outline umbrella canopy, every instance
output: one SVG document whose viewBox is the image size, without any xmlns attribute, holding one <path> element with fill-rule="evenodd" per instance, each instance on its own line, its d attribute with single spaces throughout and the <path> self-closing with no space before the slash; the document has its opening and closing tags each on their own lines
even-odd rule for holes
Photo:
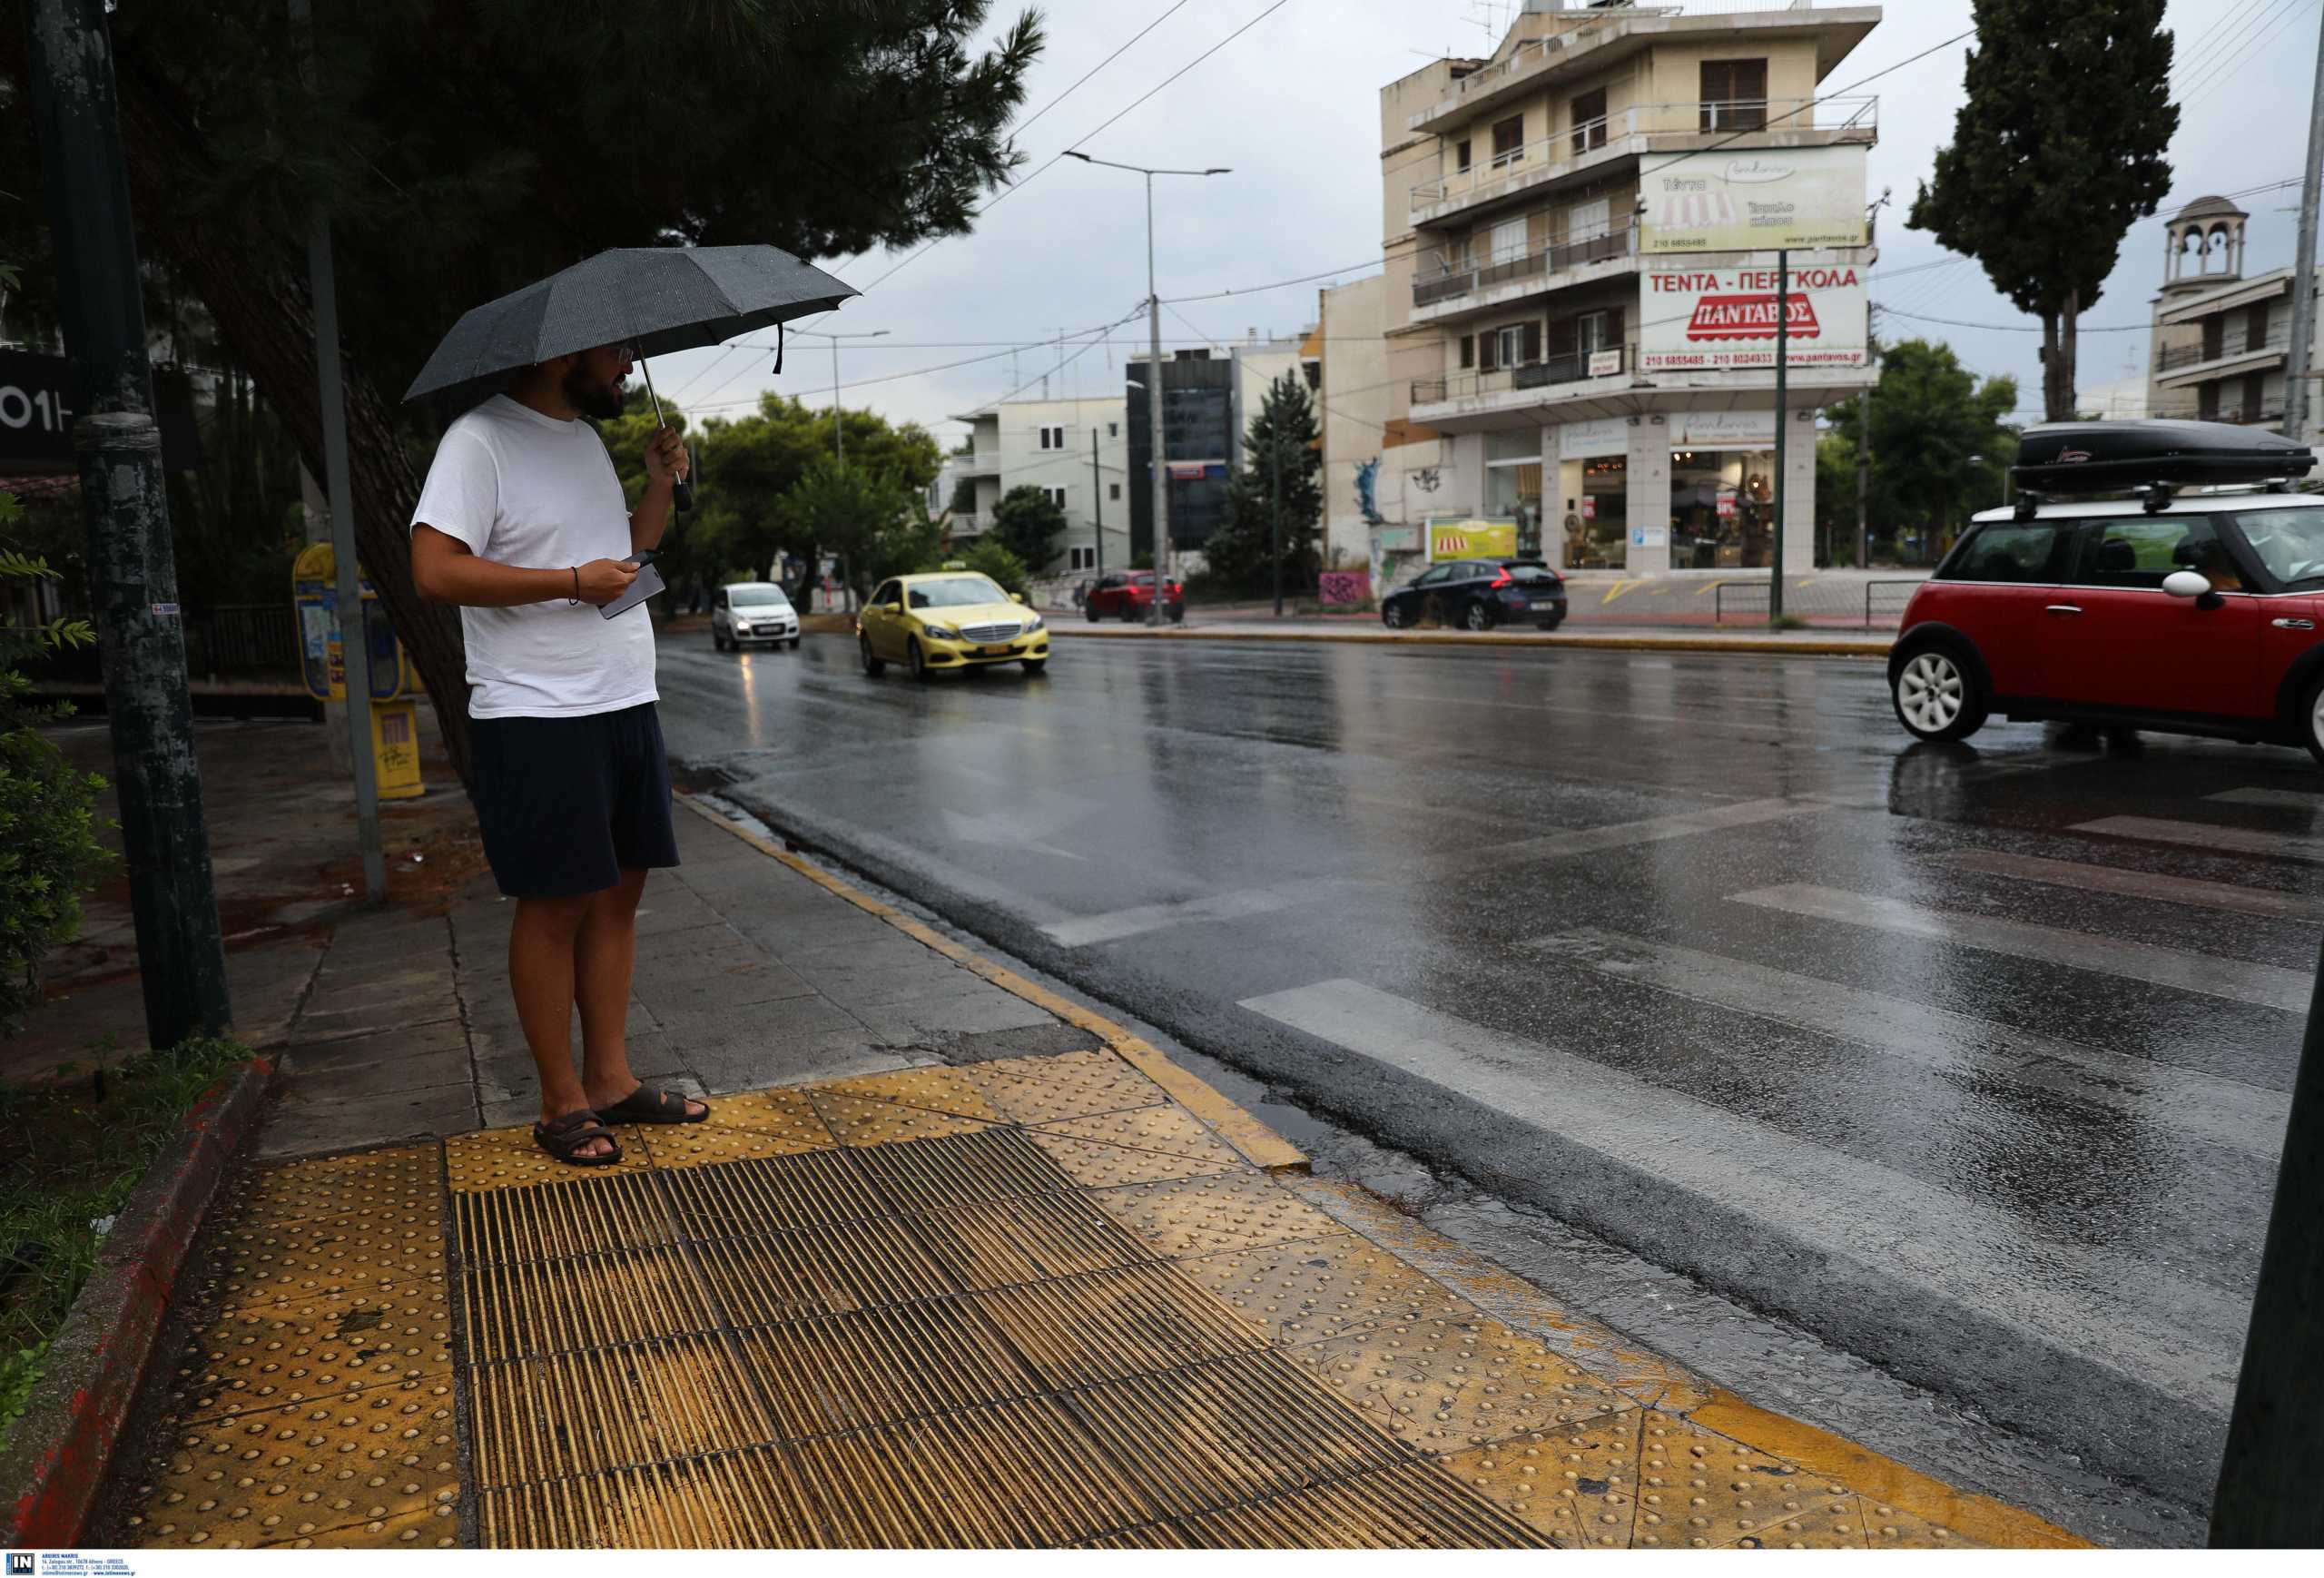
<svg viewBox="0 0 2324 1578">
<path fill-rule="evenodd" d="M 608 344 L 633 345 L 643 357 L 716 344 L 743 333 L 837 307 L 858 291 L 786 251 L 765 244 L 699 248 L 612 249 L 464 314 L 436 350 L 404 397 L 407 401 L 428 396 L 477 399 L 496 391 L 507 374 L 552 358 Z"/>
</svg>

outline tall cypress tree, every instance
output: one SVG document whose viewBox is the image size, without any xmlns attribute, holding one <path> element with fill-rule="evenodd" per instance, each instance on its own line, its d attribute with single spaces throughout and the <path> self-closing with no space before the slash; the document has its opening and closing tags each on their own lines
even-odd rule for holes
<svg viewBox="0 0 2324 1578">
<path fill-rule="evenodd" d="M 1285 587 L 1304 591 L 1313 587 L 1319 563 L 1316 537 L 1322 515 L 1321 459 L 1315 408 L 1303 378 L 1286 371 L 1270 383 L 1245 433 L 1243 467 L 1230 481 L 1226 518 L 1206 547 L 1206 563 L 1212 579 L 1239 593 L 1262 594 L 1272 589 L 1277 509 L 1280 513 L 1280 548 Z M 1279 460 L 1280 498 L 1275 489 Z"/>
<path fill-rule="evenodd" d="M 1977 45 L 1969 53 L 1953 143 L 1935 155 L 1935 179 L 1921 185 L 1907 221 L 1951 249 L 1977 258 L 1997 291 L 2043 323 L 2043 409 L 2052 421 L 2075 416 L 2076 319 L 2096 302 L 2131 222 L 2152 213 L 2169 191 L 2171 172 L 2165 154 L 2181 118 L 2168 86 L 2175 40 L 2162 26 L 2166 0 L 1974 0 Z"/>
</svg>

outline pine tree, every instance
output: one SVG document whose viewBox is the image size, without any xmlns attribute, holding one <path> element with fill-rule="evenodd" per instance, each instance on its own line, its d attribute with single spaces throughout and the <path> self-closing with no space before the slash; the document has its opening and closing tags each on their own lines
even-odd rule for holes
<svg viewBox="0 0 2324 1578">
<path fill-rule="evenodd" d="M 2074 417 L 2077 319 L 2097 301 L 2131 222 L 2152 213 L 2169 191 L 2171 169 L 2165 155 L 2181 118 L 2168 85 L 2175 40 L 2162 26 L 2166 0 L 1974 0 L 1977 46 L 1969 53 L 1953 144 L 1936 153 L 1934 181 L 1923 183 L 1907 221 L 1949 248 L 1979 259 L 1995 288 L 2043 324 L 2043 405 L 2049 420 Z"/>
</svg>

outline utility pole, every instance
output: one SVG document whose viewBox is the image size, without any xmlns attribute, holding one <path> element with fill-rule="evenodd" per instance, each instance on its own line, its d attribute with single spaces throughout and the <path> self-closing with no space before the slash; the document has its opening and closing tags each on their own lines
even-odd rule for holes
<svg viewBox="0 0 2324 1578">
<path fill-rule="evenodd" d="M 1157 169 L 1097 159 L 1070 148 L 1066 154 L 1084 163 L 1130 171 L 1144 175 L 1146 184 L 1148 281 L 1149 350 L 1149 465 L 1155 547 L 1154 557 L 1155 590 L 1148 622 L 1158 628 L 1163 622 L 1167 592 L 1170 544 L 1163 411 L 1163 376 L 1159 333 L 1159 300 L 1155 282 L 1153 204 L 1153 178 L 1157 173 L 1204 177 L 1231 173 L 1227 167 L 1212 167 L 1201 170 Z"/>
<path fill-rule="evenodd" d="M 2292 311 L 2287 357 L 2285 435 L 2296 442 L 2308 443 L 2309 434 L 2309 371 L 2314 328 L 2314 285 L 2318 235 L 2320 171 L 2324 171 L 2324 27 L 2319 27 L 2318 60 L 2313 90 L 2291 290 Z"/>
<path fill-rule="evenodd" d="M 837 461 L 843 464 L 843 414 L 841 405 L 840 340 L 885 337 L 890 331 L 882 330 L 856 333 L 832 333 L 787 327 L 787 332 L 827 339 L 831 342 L 833 366 L 832 419 L 834 429 L 834 455 Z"/>
<path fill-rule="evenodd" d="M 1098 429 L 1094 427 L 1090 429 L 1092 462 L 1092 514 L 1096 545 L 1095 557 L 1095 577 L 1101 579 L 1104 574 L 1102 503 L 1102 484 L 1099 459 L 1099 449 Z"/>
<path fill-rule="evenodd" d="M 141 291 L 104 0 L 33 0 L 28 15 L 29 84 L 58 272 L 60 307 L 78 416 L 74 435 L 89 528 L 88 579 L 98 634 L 149 1043 L 158 1049 L 228 1028 L 231 1013 L 185 671 L 183 638 Z"/>
<path fill-rule="evenodd" d="M 1868 569 L 1868 486 L 1872 452 L 1871 403 L 1875 387 L 1867 385 L 1861 399 L 1859 409 L 1859 435 L 1857 476 L 1856 479 L 1858 542 L 1857 567 L 1860 570 Z"/>
<path fill-rule="evenodd" d="M 1787 250 L 1777 251 L 1778 269 L 1775 391 L 1776 429 L 1774 451 L 1773 512 L 1770 593 L 1770 624 L 1783 616 L 1783 560 L 1787 468 L 1788 298 Z"/>
<path fill-rule="evenodd" d="M 373 742 L 369 654 L 355 536 L 330 229 L 328 215 L 319 202 L 310 215 L 308 249 L 326 468 L 326 504 L 334 553 L 335 607 L 340 638 L 346 725 L 349 729 L 365 902 L 374 907 L 385 902 L 386 888 Z M 320 96 L 310 0 L 289 0 L 289 17 L 309 94 Z"/>
<path fill-rule="evenodd" d="M 1279 423 L 1282 410 L 1278 402 L 1278 409 L 1269 424 L 1269 441 L 1271 469 L 1271 555 L 1273 561 L 1274 597 L 1274 615 L 1279 619 L 1284 614 L 1284 593 L 1280 521 L 1281 499 L 1281 482 L 1280 465 L 1281 454 Z"/>
</svg>

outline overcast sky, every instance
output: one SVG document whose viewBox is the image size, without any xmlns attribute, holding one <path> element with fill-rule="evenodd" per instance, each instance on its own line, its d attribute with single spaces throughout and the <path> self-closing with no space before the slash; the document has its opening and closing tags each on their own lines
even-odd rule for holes
<svg viewBox="0 0 2324 1578">
<path fill-rule="evenodd" d="M 1439 54 L 1489 54 L 1513 6 L 1462 0 L 1078 0 L 1049 7 L 1049 45 L 1032 74 L 1017 142 L 1029 156 L 1018 181 L 968 234 L 911 252 L 820 261 L 865 294 L 810 328 L 888 336 L 841 344 L 844 403 L 927 424 L 949 444 L 965 430 L 947 418 L 1018 390 L 1093 396 L 1120 386 L 1124 357 L 1145 344 L 1146 242 L 1141 178 L 1057 157 L 1067 147 L 1139 164 L 1233 167 L 1226 176 L 1156 181 L 1156 267 L 1163 298 L 1250 291 L 1164 311 L 1166 347 L 1295 331 L 1314 321 L 1317 286 L 1376 271 L 1381 235 L 1378 89 Z M 2250 190 L 2299 178 L 2318 40 L 2319 0 L 2170 0 L 2182 123 L 2171 150 L 2174 189 L 2162 213 L 2132 227 L 2102 300 L 2084 311 L 2081 389 L 2143 370 L 2148 304 L 2161 281 L 2162 216 L 2205 192 L 2236 193 L 2250 218 L 2248 272 L 2288 264 L 2294 247 L 2298 189 Z M 1893 188 L 1872 288 L 1882 337 L 1943 339 L 1979 372 L 2017 377 L 2021 417 L 2038 417 L 2038 327 L 1994 291 L 1974 261 L 1954 258 L 1902 220 L 1962 102 L 1963 41 L 1865 85 L 1879 97 L 1880 138 L 1868 164 L 1870 191 Z M 656 386 L 697 416 L 745 414 L 766 388 L 828 404 L 832 373 L 829 342 L 793 335 L 780 380 L 761 350 L 692 351 L 656 361 Z M 1883 21 L 1821 87 L 1834 95 L 1969 28 L 1970 0 L 1892 0 Z M 1773 0 L 1686 0 L 1690 12 L 1760 8 Z M 1216 51 L 1126 113 L 1122 110 L 1216 45 Z M 1073 84 L 1151 24 L 1151 29 L 1077 88 Z M 1316 273 L 1326 278 L 1272 290 L 1250 289 Z M 997 31 L 1019 8 L 1002 3 L 991 16 Z M 1131 313 L 1108 337 L 1091 331 Z"/>
</svg>

